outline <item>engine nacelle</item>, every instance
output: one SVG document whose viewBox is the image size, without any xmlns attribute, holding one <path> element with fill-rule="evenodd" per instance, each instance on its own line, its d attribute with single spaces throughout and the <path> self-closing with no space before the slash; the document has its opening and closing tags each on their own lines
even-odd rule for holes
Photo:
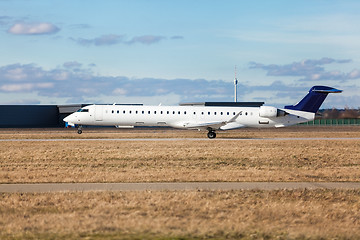
<svg viewBox="0 0 360 240">
<path fill-rule="evenodd" d="M 261 106 L 259 110 L 259 115 L 260 117 L 269 118 L 280 117 L 289 114 L 284 111 L 271 106 Z"/>
</svg>

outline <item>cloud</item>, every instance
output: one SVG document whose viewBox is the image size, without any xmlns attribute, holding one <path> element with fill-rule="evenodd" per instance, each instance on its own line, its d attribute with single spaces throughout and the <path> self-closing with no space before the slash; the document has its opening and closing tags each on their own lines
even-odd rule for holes
<svg viewBox="0 0 360 240">
<path fill-rule="evenodd" d="M 22 105 L 26 104 L 26 105 L 30 104 L 34 105 L 36 104 L 40 104 L 41 102 L 37 99 L 16 99 L 18 100 L 9 101 L 4 103 L 4 104 L 15 105 Z"/>
<path fill-rule="evenodd" d="M 333 80 L 337 80 L 344 81 L 352 79 L 360 78 L 360 73 L 358 69 L 354 69 L 352 72 L 346 73 L 339 71 L 326 71 L 324 65 L 335 63 L 340 64 L 350 63 L 353 60 L 347 59 L 335 59 L 326 57 L 316 60 L 309 59 L 299 62 L 294 62 L 290 64 L 281 65 L 273 64 L 267 65 L 259 63 L 253 62 L 250 63 L 250 69 L 262 69 L 266 71 L 268 76 L 295 76 L 304 77 L 299 81 L 314 81 Z"/>
<path fill-rule="evenodd" d="M 96 46 L 102 46 L 119 44 L 124 42 L 124 35 L 109 34 L 107 35 L 103 35 L 99 37 L 91 39 L 79 38 L 78 39 L 70 38 L 70 39 L 74 41 L 80 45 L 87 46 L 95 45 Z"/>
<path fill-rule="evenodd" d="M 360 71 L 359 69 L 355 69 L 353 70 L 349 73 L 348 74 L 348 78 L 351 79 L 356 79 L 360 78 Z"/>
<path fill-rule="evenodd" d="M 83 65 L 82 64 L 76 61 L 68 61 L 70 62 L 66 62 L 62 65 L 66 68 L 79 68 Z"/>
<path fill-rule="evenodd" d="M 44 76 L 45 72 L 39 67 L 33 64 L 28 64 L 24 65 L 18 64 L 10 64 L 12 65 L 8 65 L 0 67 L 0 79 L 2 79 L 2 82 L 7 81 L 5 80 L 11 81 L 15 81 L 19 82 L 24 81 L 35 79 L 40 79 Z"/>
<path fill-rule="evenodd" d="M 103 76 L 93 72 L 87 65 L 74 61 L 67 61 L 62 66 L 52 69 L 45 69 L 35 64 L 16 64 L 0 66 L 0 94 L 16 94 L 20 95 L 29 94 L 36 95 L 43 99 L 64 99 L 64 102 L 72 103 L 93 102 L 91 99 L 131 99 L 128 101 L 135 101 L 140 102 L 144 99 L 167 99 L 167 96 L 172 96 L 172 99 L 176 98 L 176 102 L 170 102 L 172 105 L 178 102 L 215 101 L 232 101 L 233 97 L 233 83 L 228 81 L 207 79 L 185 79 L 181 78 L 173 79 L 151 78 L 131 78 L 124 76 Z M 278 107 L 283 107 L 284 105 L 293 104 L 301 99 L 305 95 L 312 85 L 301 82 L 293 83 L 288 83 L 281 81 L 275 81 L 275 82 L 256 85 L 249 85 L 242 83 L 238 83 L 239 96 L 239 100 L 244 101 L 264 101 Z M 358 102 L 346 102 L 351 97 L 358 96 L 359 88 L 356 84 L 350 86 L 342 85 L 338 88 L 345 90 L 341 95 L 343 100 L 339 102 L 337 98 L 333 98 L 329 97 L 324 106 L 332 107 L 333 106 L 344 107 L 345 105 L 354 106 L 360 105 L 359 98 L 353 98 Z M 353 70 L 347 74 L 349 78 L 360 78 L 360 70 Z M 342 73 L 334 71 L 327 73 L 336 77 Z M 325 60 L 315 63 L 318 64 L 326 62 Z M 164 105 L 170 103 L 161 100 Z M 98 103 L 103 100 L 94 100 Z"/>
<path fill-rule="evenodd" d="M 5 84 L 0 87 L 0 91 L 1 90 L 5 92 L 22 92 L 35 90 L 44 89 L 48 89 L 53 87 L 54 85 L 53 83 L 49 82 L 44 82 L 40 83 L 28 83 L 10 84 Z"/>
<path fill-rule="evenodd" d="M 126 43 L 130 44 L 139 43 L 148 45 L 160 42 L 162 40 L 166 38 L 162 36 L 147 35 L 143 35 L 145 36 L 140 36 L 132 38 L 129 42 Z"/>
<path fill-rule="evenodd" d="M 70 25 L 70 28 L 77 29 L 87 29 L 92 28 L 92 26 L 88 24 L 74 24 Z"/>
<path fill-rule="evenodd" d="M 181 38 L 181 40 L 185 38 L 183 36 L 175 35 L 177 36 L 172 36 L 171 39 L 176 40 L 180 40 Z"/>
<path fill-rule="evenodd" d="M 45 22 L 40 22 L 42 23 L 16 23 L 11 26 L 8 30 L 7 32 L 11 34 L 20 35 L 35 35 L 54 34 L 61 30 L 56 26 L 54 24 Z"/>
<path fill-rule="evenodd" d="M 98 38 L 95 38 L 93 41 L 96 46 L 108 45 L 112 45 L 117 44 L 122 42 L 124 38 L 124 36 L 122 35 L 108 34 L 110 35 L 104 35 Z"/>
<path fill-rule="evenodd" d="M 125 44 L 130 45 L 140 43 L 138 44 L 150 45 L 158 43 L 163 40 L 167 39 L 167 37 L 158 35 L 145 35 L 132 37 L 129 41 L 124 35 L 110 34 L 106 34 L 108 35 L 104 35 L 94 38 L 68 38 L 71 40 L 82 46 L 107 46 L 119 44 Z M 183 37 L 181 36 L 174 36 L 169 39 L 173 40 L 178 39 L 183 39 Z"/>
<path fill-rule="evenodd" d="M 13 64 L 0 67 L 0 79 L 2 79 L 0 86 L 0 92 L 15 93 L 25 92 L 23 93 L 36 92 L 39 96 L 72 98 L 75 97 L 84 97 L 104 95 L 109 96 L 116 96 L 147 97 L 171 94 L 185 96 L 190 99 L 195 100 L 197 96 L 231 96 L 233 88 L 231 83 L 220 80 L 190 79 L 170 79 L 148 78 L 136 78 L 134 79 L 123 76 L 100 76 L 94 73 L 90 69 L 82 67 L 83 65 L 75 61 L 64 62 L 62 67 L 46 70 L 34 64 Z"/>
<path fill-rule="evenodd" d="M 77 38 L 79 39 L 71 39 L 76 42 L 80 45 L 88 46 L 93 45 L 98 46 L 113 45 L 118 44 L 123 42 L 124 36 L 122 35 L 109 34 L 107 35 L 103 35 L 99 37 L 91 39 Z"/>
<path fill-rule="evenodd" d="M 0 84 L 0 93 L 35 93 L 40 96 L 51 98 L 64 98 L 71 99 L 71 101 L 87 99 L 98 96 L 112 96 L 115 98 L 147 98 L 165 96 L 178 96 L 179 101 L 183 102 L 206 101 L 232 101 L 233 97 L 233 83 L 221 80 L 195 79 L 185 79 L 181 78 L 175 79 L 147 78 L 129 78 L 125 76 L 103 76 L 95 74 L 91 70 L 84 67 L 84 65 L 75 61 L 70 61 L 63 64 L 63 66 L 54 69 L 46 70 L 34 64 L 16 64 L 0 67 L 0 78 L 2 81 Z M 288 86 L 282 82 L 278 81 L 269 85 L 253 86 L 238 84 L 238 88 L 241 92 L 242 97 L 248 94 L 254 94 L 262 96 L 260 92 L 273 92 L 286 94 L 290 91 L 305 92 L 303 87 L 295 86 Z M 263 101 L 267 98 L 263 97 L 259 100 Z"/>
<path fill-rule="evenodd" d="M 9 24 L 9 22 L 13 19 L 11 17 L 7 16 L 0 16 L 0 26 L 5 26 Z"/>
</svg>

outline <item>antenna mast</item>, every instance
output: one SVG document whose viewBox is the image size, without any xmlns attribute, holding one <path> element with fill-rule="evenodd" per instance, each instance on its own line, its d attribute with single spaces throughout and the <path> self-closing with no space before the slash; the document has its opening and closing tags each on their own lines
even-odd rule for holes
<svg viewBox="0 0 360 240">
<path fill-rule="evenodd" d="M 237 102 L 237 87 L 238 81 L 236 75 L 236 64 L 235 67 L 235 71 L 234 86 L 234 102 Z"/>
</svg>

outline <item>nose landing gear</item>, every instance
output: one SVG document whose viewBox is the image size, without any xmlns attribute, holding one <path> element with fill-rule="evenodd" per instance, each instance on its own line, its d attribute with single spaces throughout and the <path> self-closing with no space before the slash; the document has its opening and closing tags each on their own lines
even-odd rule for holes
<svg viewBox="0 0 360 240">
<path fill-rule="evenodd" d="M 79 126 L 78 129 L 77 133 L 80 134 L 82 134 L 82 126 Z"/>
</svg>

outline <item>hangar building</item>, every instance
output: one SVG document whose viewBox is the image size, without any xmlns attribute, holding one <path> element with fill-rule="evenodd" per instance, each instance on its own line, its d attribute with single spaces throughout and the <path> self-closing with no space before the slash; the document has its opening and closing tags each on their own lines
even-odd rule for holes
<svg viewBox="0 0 360 240">
<path fill-rule="evenodd" d="M 71 105 L 0 105 L 0 128 L 28 128 L 65 127 L 65 123 L 62 121 L 65 117 L 83 107 L 90 104 L 73 104 Z"/>
</svg>

